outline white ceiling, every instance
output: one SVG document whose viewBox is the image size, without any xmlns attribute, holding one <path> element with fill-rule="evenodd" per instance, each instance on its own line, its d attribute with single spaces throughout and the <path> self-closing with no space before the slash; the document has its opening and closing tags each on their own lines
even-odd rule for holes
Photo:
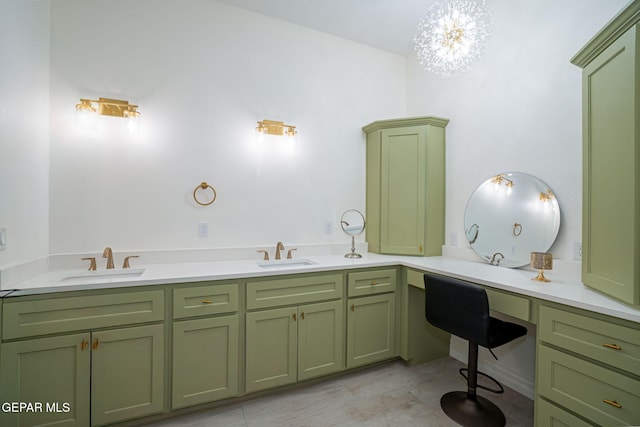
<svg viewBox="0 0 640 427">
<path fill-rule="evenodd" d="M 434 0 L 218 0 L 221 2 L 314 29 L 401 55 L 406 55 L 413 51 L 413 38 L 416 32 L 418 22 Z"/>
</svg>

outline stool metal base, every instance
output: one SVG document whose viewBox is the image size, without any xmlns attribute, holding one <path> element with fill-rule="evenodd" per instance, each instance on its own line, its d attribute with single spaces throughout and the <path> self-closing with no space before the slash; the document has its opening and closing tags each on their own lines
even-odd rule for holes
<svg viewBox="0 0 640 427">
<path fill-rule="evenodd" d="M 442 408 L 448 417 L 465 427 L 503 427 L 507 424 L 505 417 L 501 410 L 493 403 L 484 397 L 478 396 L 471 397 L 467 392 L 461 391 L 455 391 L 444 394 L 440 402 Z"/>
</svg>

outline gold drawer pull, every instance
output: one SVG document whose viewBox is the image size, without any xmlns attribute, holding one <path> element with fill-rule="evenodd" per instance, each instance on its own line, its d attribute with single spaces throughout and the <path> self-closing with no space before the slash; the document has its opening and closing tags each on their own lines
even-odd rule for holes
<svg viewBox="0 0 640 427">
<path fill-rule="evenodd" d="M 292 316 L 293 320 L 296 321 L 297 321 L 297 315 L 295 312 Z"/>
<path fill-rule="evenodd" d="M 614 400 L 613 401 L 605 399 L 604 399 L 603 402 L 613 406 L 619 409 L 623 408 L 621 407 L 623 406 Z"/>
<path fill-rule="evenodd" d="M 99 340 L 100 339 L 96 338 L 92 346 L 93 351 L 94 350 L 97 350 L 100 344 Z"/>
<path fill-rule="evenodd" d="M 212 301 L 208 299 L 204 299 L 206 300 L 202 300 L 202 303 L 205 304 L 212 304 Z"/>
<path fill-rule="evenodd" d="M 604 343 L 603 346 L 612 349 L 617 350 L 621 350 L 621 347 L 615 344 Z"/>
<path fill-rule="evenodd" d="M 378 282 L 374 280 L 374 281 L 371 282 L 371 285 L 377 285 L 378 283 Z"/>
<path fill-rule="evenodd" d="M 356 311 L 355 310 L 355 305 L 353 304 L 352 303 L 351 307 L 350 307 L 352 312 Z"/>
<path fill-rule="evenodd" d="M 301 319 L 304 320 L 305 320 L 305 316 L 304 312 L 301 312 Z"/>
<path fill-rule="evenodd" d="M 83 339 L 81 343 L 81 351 L 83 351 L 87 349 L 88 345 L 89 344 L 87 340 Z"/>
</svg>

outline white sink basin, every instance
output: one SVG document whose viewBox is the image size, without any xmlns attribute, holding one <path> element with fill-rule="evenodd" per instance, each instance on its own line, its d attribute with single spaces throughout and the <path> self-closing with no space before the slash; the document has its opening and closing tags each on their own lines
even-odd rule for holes
<svg viewBox="0 0 640 427">
<path fill-rule="evenodd" d="M 294 267 L 298 267 L 312 265 L 316 264 L 316 262 L 310 260 L 304 259 L 286 259 L 282 260 L 277 260 L 257 262 L 258 266 L 263 268 Z"/>
<path fill-rule="evenodd" d="M 59 282 L 68 284 L 75 283 L 100 283 L 121 281 L 141 276 L 144 272 L 146 268 L 130 268 L 128 269 L 100 270 L 80 272 L 75 272 L 60 279 Z"/>
</svg>

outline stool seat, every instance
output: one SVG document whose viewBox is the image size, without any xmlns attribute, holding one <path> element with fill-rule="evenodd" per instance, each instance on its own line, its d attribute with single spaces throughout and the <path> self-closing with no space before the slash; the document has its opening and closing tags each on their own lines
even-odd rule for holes
<svg viewBox="0 0 640 427">
<path fill-rule="evenodd" d="M 441 399 L 441 406 L 447 416 L 465 427 L 478 427 L 505 426 L 506 420 L 503 413 L 494 403 L 476 394 L 477 380 L 478 346 L 493 349 L 525 335 L 528 331 L 524 326 L 511 322 L 507 322 L 490 316 L 490 310 L 486 291 L 480 286 L 461 280 L 429 273 L 424 274 L 425 289 L 425 317 L 430 324 L 469 341 L 467 391 L 456 391 L 445 394 Z"/>
</svg>

